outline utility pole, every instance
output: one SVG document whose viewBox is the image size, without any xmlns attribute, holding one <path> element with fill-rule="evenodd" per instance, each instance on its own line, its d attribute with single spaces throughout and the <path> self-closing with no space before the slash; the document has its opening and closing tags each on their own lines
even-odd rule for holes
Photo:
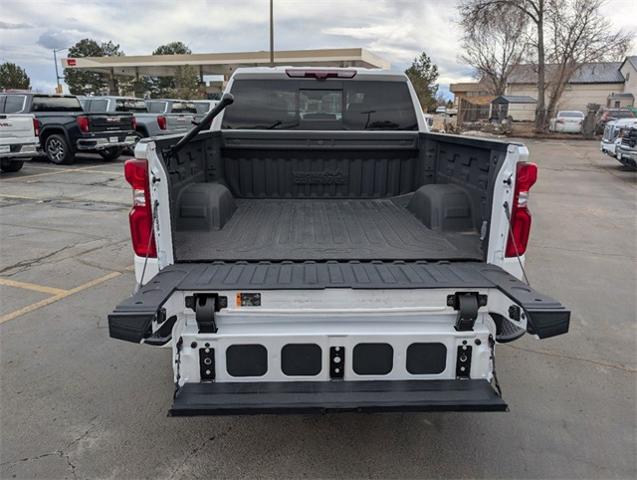
<svg viewBox="0 0 637 480">
<path fill-rule="evenodd" d="M 270 65 L 274 67 L 274 30 L 273 9 L 273 0 L 270 0 Z"/>
<path fill-rule="evenodd" d="M 53 49 L 54 60 L 56 77 L 56 93 L 58 94 L 62 94 L 63 92 L 63 88 L 61 84 L 60 83 L 60 78 L 59 74 L 57 57 L 57 53 L 68 49 L 69 47 L 65 48 L 59 49 Z"/>
</svg>

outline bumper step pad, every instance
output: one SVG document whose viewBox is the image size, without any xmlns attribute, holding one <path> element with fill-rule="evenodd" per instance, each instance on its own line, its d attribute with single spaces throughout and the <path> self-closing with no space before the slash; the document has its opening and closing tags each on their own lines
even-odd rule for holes
<svg viewBox="0 0 637 480">
<path fill-rule="evenodd" d="M 310 382 L 199 383 L 187 384 L 178 390 L 169 414 L 175 416 L 217 415 L 330 413 L 335 412 L 409 412 L 444 411 L 507 411 L 507 405 L 486 380 L 406 380 L 402 381 L 332 381 Z"/>
</svg>

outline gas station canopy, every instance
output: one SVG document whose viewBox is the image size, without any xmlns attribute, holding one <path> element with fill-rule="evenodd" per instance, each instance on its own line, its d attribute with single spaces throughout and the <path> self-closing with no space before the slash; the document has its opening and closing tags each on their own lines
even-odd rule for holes
<svg viewBox="0 0 637 480">
<path fill-rule="evenodd" d="M 68 58 L 60 59 L 64 68 L 105 73 L 115 76 L 141 77 L 146 76 L 160 77 L 165 76 L 174 76 L 178 68 L 187 65 L 196 67 L 200 76 L 209 75 L 222 75 L 227 79 L 237 67 L 270 66 L 270 51 L 221 53 L 205 53 L 166 55 L 120 56 Z M 279 66 L 359 67 L 389 69 L 389 62 L 361 48 L 342 48 L 334 49 L 274 51 L 274 65 Z"/>
</svg>

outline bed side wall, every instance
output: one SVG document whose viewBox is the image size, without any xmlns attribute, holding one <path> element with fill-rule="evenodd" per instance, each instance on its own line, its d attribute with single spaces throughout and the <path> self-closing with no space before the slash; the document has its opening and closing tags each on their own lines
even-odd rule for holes
<svg viewBox="0 0 637 480">
<path fill-rule="evenodd" d="M 508 144 L 503 142 L 451 135 L 431 133 L 421 133 L 421 153 L 427 157 L 427 163 L 434 164 L 434 177 L 433 182 L 437 184 L 453 184 L 462 187 L 470 196 L 474 223 L 480 231 L 483 239 L 483 249 L 486 253 L 492 208 L 494 185 L 497 175 L 506 159 Z"/>
</svg>

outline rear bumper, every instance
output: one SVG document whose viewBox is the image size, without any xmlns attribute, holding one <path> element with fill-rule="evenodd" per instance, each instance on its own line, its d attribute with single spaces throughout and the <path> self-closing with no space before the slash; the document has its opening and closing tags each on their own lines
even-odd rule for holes
<svg viewBox="0 0 637 480">
<path fill-rule="evenodd" d="M 136 143 L 137 137 L 134 135 L 123 135 L 114 133 L 113 136 L 84 138 L 77 140 L 76 146 L 78 150 L 101 150 L 118 147 L 127 147 L 132 146 Z"/>
<path fill-rule="evenodd" d="M 0 150 L 0 158 L 29 158 L 36 157 L 42 155 L 42 153 L 38 144 L 29 143 L 27 144 L 14 144 L 10 145 L 10 151 L 6 152 Z"/>
<path fill-rule="evenodd" d="M 556 133 L 574 133 L 572 134 L 581 133 L 582 131 L 582 126 L 580 125 L 568 125 L 558 124 L 552 129 Z"/>
<path fill-rule="evenodd" d="M 402 381 L 360 381 L 217 383 L 186 384 L 176 392 L 174 402 L 169 414 L 175 416 L 258 414 L 286 414 L 348 412 L 402 412 L 449 411 L 507 411 L 507 405 L 487 380 L 406 380 Z"/>
</svg>

